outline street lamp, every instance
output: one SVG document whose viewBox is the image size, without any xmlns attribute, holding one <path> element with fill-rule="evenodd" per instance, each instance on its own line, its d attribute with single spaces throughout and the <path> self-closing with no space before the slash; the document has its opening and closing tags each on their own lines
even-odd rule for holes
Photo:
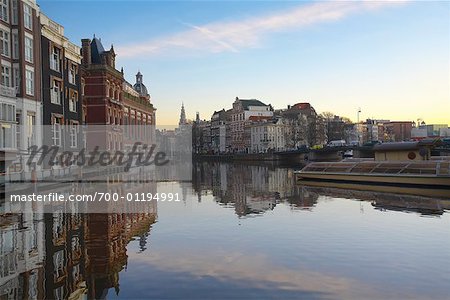
<svg viewBox="0 0 450 300">
<path fill-rule="evenodd" d="M 360 123 L 360 118 L 361 108 L 358 108 L 357 117 L 357 130 L 358 146 L 360 143 L 360 126 L 359 121 Z"/>
</svg>

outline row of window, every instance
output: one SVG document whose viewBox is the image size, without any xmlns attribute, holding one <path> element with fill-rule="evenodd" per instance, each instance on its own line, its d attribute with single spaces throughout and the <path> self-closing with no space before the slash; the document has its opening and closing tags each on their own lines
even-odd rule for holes
<svg viewBox="0 0 450 300">
<path fill-rule="evenodd" d="M 52 141 L 54 146 L 62 146 L 63 124 L 63 119 L 59 117 L 54 117 L 52 127 Z M 68 129 L 69 133 L 69 139 L 70 147 L 75 148 L 79 145 L 78 144 L 79 129 L 77 124 L 71 124 Z"/>
<path fill-rule="evenodd" d="M 23 5 L 24 17 L 24 25 L 26 29 L 32 30 L 33 28 L 32 7 L 24 3 Z M 9 23 L 10 19 L 10 13 L 9 0 L 0 0 L 0 20 L 5 21 L 3 22 Z M 18 0 L 12 0 L 11 15 L 11 25 L 18 25 L 19 8 L 18 10 Z"/>
<path fill-rule="evenodd" d="M 50 91 L 50 97 L 51 103 L 59 105 L 61 105 L 63 94 L 62 81 L 55 79 L 53 80 L 52 81 L 52 85 Z M 68 90 L 69 110 L 72 112 L 77 112 L 78 106 L 78 92 L 75 91 L 71 89 Z"/>
<path fill-rule="evenodd" d="M 114 100 L 120 100 L 121 87 L 120 89 L 120 87 L 113 84 L 110 84 L 108 80 L 106 90 L 106 96 L 109 97 Z"/>
<path fill-rule="evenodd" d="M 5 108 L 2 103 L 2 110 L 4 107 L 7 111 L 6 118 L 8 122 L 13 118 L 15 118 L 17 125 L 12 126 L 7 124 L 2 124 L 0 130 L 0 148 L 11 148 L 15 145 L 16 148 L 22 149 L 22 134 L 25 133 L 26 141 L 26 148 L 30 147 L 30 146 L 35 144 L 36 140 L 35 129 L 36 122 L 36 118 L 33 112 L 27 112 L 27 115 L 25 121 L 26 126 L 16 126 L 22 124 L 21 117 L 22 119 L 22 112 L 20 111 L 14 112 L 14 107 L 8 107 L 7 103 Z M 14 134 L 16 135 L 15 142 L 14 141 Z M 24 133 L 22 129 L 22 128 L 25 128 Z"/>
<path fill-rule="evenodd" d="M 13 81 L 11 84 L 11 68 L 6 65 L 1 65 L 1 85 L 8 87 L 14 87 L 19 90 L 20 86 L 20 71 L 18 67 L 13 67 Z M 26 94 L 32 96 L 34 95 L 35 85 L 35 77 L 34 70 L 30 69 L 25 69 L 25 76 Z"/>
<path fill-rule="evenodd" d="M 61 70 L 61 49 L 56 46 L 52 46 L 52 51 L 50 55 L 50 68 L 56 72 L 60 72 Z M 76 78 L 78 70 L 77 64 L 69 63 L 68 78 L 69 83 L 75 85 L 76 85 Z"/>
<path fill-rule="evenodd" d="M 11 57 L 11 36 L 10 32 L 4 30 L 0 30 L 0 37 L 1 55 L 7 57 Z M 24 57 L 27 62 L 32 63 L 34 59 L 33 46 L 33 38 L 27 35 L 24 38 Z M 17 32 L 12 32 L 12 59 L 19 59 L 19 36 Z"/>
<path fill-rule="evenodd" d="M 11 122 L 15 122 L 16 119 L 15 106 L 11 104 L 2 103 L 0 106 L 1 107 L 0 114 L 0 121 Z"/>
</svg>

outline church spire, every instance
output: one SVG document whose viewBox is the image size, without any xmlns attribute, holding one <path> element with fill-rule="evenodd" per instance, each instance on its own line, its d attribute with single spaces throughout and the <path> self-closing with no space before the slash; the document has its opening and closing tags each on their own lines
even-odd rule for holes
<svg viewBox="0 0 450 300">
<path fill-rule="evenodd" d="M 186 116 L 185 112 L 184 103 L 182 103 L 180 115 L 179 125 L 183 125 L 187 124 Z"/>
</svg>

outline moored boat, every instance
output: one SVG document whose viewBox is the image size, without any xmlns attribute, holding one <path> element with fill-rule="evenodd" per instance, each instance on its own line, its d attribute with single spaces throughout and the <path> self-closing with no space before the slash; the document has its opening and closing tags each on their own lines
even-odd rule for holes
<svg viewBox="0 0 450 300">
<path fill-rule="evenodd" d="M 450 160 L 445 158 L 437 159 L 430 159 L 430 148 L 425 145 L 418 142 L 410 142 L 406 143 L 388 143 L 379 145 L 374 148 L 375 154 L 375 160 L 346 160 L 339 162 L 314 162 L 309 164 L 301 170 L 295 173 L 299 181 L 315 180 L 318 181 L 363 184 L 368 184 L 390 186 L 412 186 L 428 188 L 446 189 L 450 189 Z"/>
</svg>

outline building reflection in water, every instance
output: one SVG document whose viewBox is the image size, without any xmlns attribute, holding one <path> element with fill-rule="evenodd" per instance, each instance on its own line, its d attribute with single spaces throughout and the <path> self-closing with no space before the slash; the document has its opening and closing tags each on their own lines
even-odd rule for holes
<svg viewBox="0 0 450 300">
<path fill-rule="evenodd" d="M 370 191 L 366 191 L 326 187 L 311 187 L 303 187 L 303 190 L 315 195 L 338 198 L 355 199 L 363 201 L 371 202 L 372 207 L 378 210 L 383 211 L 415 212 L 423 215 L 434 216 L 442 215 L 446 210 L 450 210 L 450 201 L 445 199 L 427 197 L 401 194 L 396 194 Z"/>
<path fill-rule="evenodd" d="M 269 165 L 257 165 L 230 163 L 206 162 L 198 162 L 193 165 L 193 188 L 199 200 L 204 194 L 212 193 L 218 203 L 225 206 L 233 207 L 236 214 L 240 217 L 262 214 L 267 211 L 273 210 L 278 203 L 286 203 L 294 210 L 312 210 L 321 197 L 344 198 L 371 202 L 374 208 L 380 210 L 393 210 L 407 212 L 416 212 L 426 215 L 439 215 L 450 208 L 450 201 L 442 199 L 422 197 L 410 195 L 400 195 L 389 193 L 364 191 L 345 188 L 333 188 L 322 186 L 306 186 L 297 184 L 293 170 Z"/>
<path fill-rule="evenodd" d="M 241 217 L 261 214 L 267 211 L 273 210 L 278 203 L 283 202 L 289 203 L 292 209 L 310 210 L 317 202 L 318 197 L 317 194 L 312 194 L 302 191 L 301 187 L 297 186 L 295 182 L 295 177 L 292 169 L 284 168 L 280 168 L 268 165 L 230 164 L 226 163 L 206 162 L 198 162 L 193 165 L 193 188 L 201 201 L 201 195 L 210 191 L 217 200 L 219 204 L 226 206 L 233 206 L 237 215 Z"/>
<path fill-rule="evenodd" d="M 127 266 L 127 258 L 126 247 L 132 239 L 138 240 L 141 252 L 148 248 L 148 236 L 152 225 L 157 219 L 157 202 L 149 202 L 145 210 L 140 209 L 141 213 L 89 214 L 74 213 L 70 214 L 63 213 L 63 207 L 51 214 L 36 213 L 10 214 L 0 216 L 0 299 L 77 299 L 81 298 L 96 299 L 105 298 L 109 290 L 113 288 L 117 294 L 120 288 L 119 281 L 119 272 Z M 142 183 L 136 182 L 121 185 L 122 192 L 156 192 L 156 184 Z M 118 188 L 116 177 L 111 179 L 107 191 L 112 191 Z M 77 192 L 76 187 L 70 192 Z"/>
</svg>

